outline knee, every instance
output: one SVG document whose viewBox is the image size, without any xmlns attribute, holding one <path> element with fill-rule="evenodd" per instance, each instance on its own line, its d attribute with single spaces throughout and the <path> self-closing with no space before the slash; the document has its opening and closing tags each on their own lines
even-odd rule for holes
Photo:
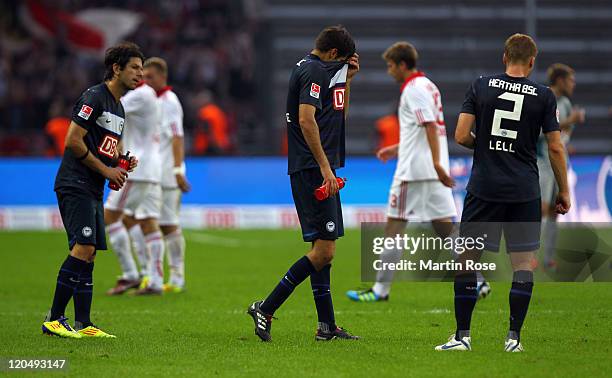
<svg viewBox="0 0 612 378">
<path fill-rule="evenodd" d="M 326 265 L 331 263 L 335 254 L 335 241 L 328 241 L 318 240 L 315 244 L 311 254 L 311 260 L 316 269 L 319 270 Z"/>
<path fill-rule="evenodd" d="M 72 250 L 70 254 L 74 257 L 87 262 L 93 262 L 95 258 L 96 251 L 94 246 L 90 245 L 83 245 L 76 243 Z"/>
</svg>

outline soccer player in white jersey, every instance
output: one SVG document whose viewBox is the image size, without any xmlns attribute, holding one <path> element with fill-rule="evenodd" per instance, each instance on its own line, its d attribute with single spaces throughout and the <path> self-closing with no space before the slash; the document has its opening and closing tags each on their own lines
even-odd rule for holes
<svg viewBox="0 0 612 378">
<path fill-rule="evenodd" d="M 162 208 L 159 222 L 166 244 L 167 255 L 170 269 L 170 276 L 167 283 L 163 285 L 164 292 L 183 292 L 185 283 L 184 270 L 185 242 L 179 223 L 179 217 L 181 198 L 182 193 L 190 191 L 190 186 L 185 175 L 183 125 L 183 112 L 181 104 L 177 96 L 167 84 L 168 71 L 167 64 L 162 58 L 153 57 L 146 60 L 144 64 L 144 74 L 145 82 L 155 90 L 162 106 L 162 116 L 160 146 L 162 173 L 161 183 L 162 189 Z"/>
<path fill-rule="evenodd" d="M 452 218 L 457 215 L 451 189 L 454 185 L 454 180 L 449 175 L 448 147 L 440 92 L 434 83 L 416 68 L 418 56 L 417 50 L 409 42 L 397 42 L 388 48 L 382 56 L 387 65 L 389 75 L 401 85 L 401 94 L 398 111 L 400 123 L 400 143 L 380 149 L 377 153 L 378 160 L 385 162 L 397 156 L 398 160 L 389 196 L 385 234 L 392 237 L 403 232 L 409 219 L 424 222 L 431 222 L 437 232 L 445 236 L 449 234 L 452 227 Z M 390 292 L 393 271 L 379 271 L 377 277 L 377 281 L 371 289 L 359 291 L 353 290 L 347 292 L 347 296 L 352 300 L 360 302 L 369 302 L 387 300 Z M 390 250 L 380 255 L 383 262 L 398 262 L 401 256 L 400 251 Z"/>
<path fill-rule="evenodd" d="M 162 200 L 161 181 L 160 134 L 161 114 L 161 104 L 154 89 L 143 82 L 134 90 L 122 97 L 121 101 L 125 110 L 127 126 L 123 141 L 123 151 L 129 151 L 137 156 L 141 157 L 141 163 L 138 170 L 133 173 L 124 187 L 118 191 L 111 191 L 105 205 L 105 220 L 111 245 L 118 257 L 123 272 L 115 287 L 106 292 L 110 295 L 116 295 L 141 285 L 141 278 L 148 277 L 136 294 L 162 294 L 163 276 L 163 257 L 165 245 L 158 221 L 160 217 Z M 131 252 L 130 239 L 140 264 L 140 274 Z"/>
</svg>

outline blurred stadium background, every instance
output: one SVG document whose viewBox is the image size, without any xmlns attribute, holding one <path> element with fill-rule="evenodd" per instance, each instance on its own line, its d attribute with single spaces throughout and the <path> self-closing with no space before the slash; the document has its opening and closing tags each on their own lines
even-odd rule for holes
<svg viewBox="0 0 612 378">
<path fill-rule="evenodd" d="M 325 25 L 343 23 L 355 37 L 362 67 L 352 89 L 347 139 L 347 167 L 339 174 L 351 180 L 342 193 L 348 226 L 357 226 L 360 221 L 384 221 L 384 209 L 394 164 L 381 165 L 373 157 L 374 150 L 389 137 L 383 118 L 394 113 L 400 90 L 388 76 L 380 54 L 393 42 L 406 39 L 414 44 L 421 54 L 420 67 L 441 89 L 449 137 L 453 135 L 455 122 L 467 86 L 476 76 L 500 71 L 503 40 L 517 31 L 535 36 L 540 51 L 533 79 L 544 83 L 547 66 L 558 61 L 575 68 L 577 86 L 572 101 L 586 110 L 586 122 L 575 129 L 569 149 L 573 168 L 571 179 L 575 205 L 565 221 L 610 221 L 612 209 L 612 128 L 610 87 L 612 80 L 612 6 L 609 1 L 530 0 L 513 2 L 430 0 L 331 1 L 245 0 L 122 0 L 26 0 L 0 2 L 0 175 L 5 179 L 0 188 L 0 229 L 36 229 L 61 228 L 52 185 L 72 104 L 84 89 L 102 80 L 101 57 L 105 48 L 119 40 L 131 40 L 139 44 L 147 56 L 161 56 L 169 61 L 170 82 L 184 105 L 188 175 L 194 190 L 184 197 L 183 224 L 192 228 L 272 228 L 297 226 L 286 173 L 284 112 L 287 82 L 292 65 L 312 48 L 314 37 Z M 460 209 L 470 167 L 469 152 L 449 139 L 453 175 L 459 179 L 454 195 Z"/>
</svg>

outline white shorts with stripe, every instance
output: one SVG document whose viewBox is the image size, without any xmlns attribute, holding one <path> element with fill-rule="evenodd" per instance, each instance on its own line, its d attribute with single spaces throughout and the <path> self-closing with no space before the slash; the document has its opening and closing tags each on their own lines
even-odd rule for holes
<svg viewBox="0 0 612 378">
<path fill-rule="evenodd" d="M 156 183 L 136 181 L 127 181 L 125 185 L 118 191 L 111 191 L 108 196 L 104 206 L 107 210 L 122 211 L 125 215 L 133 216 L 137 219 L 143 219 L 152 218 L 159 219 L 161 211 L 162 199 L 162 192 L 160 184 Z"/>
<path fill-rule="evenodd" d="M 456 217 L 457 214 L 451 188 L 445 187 L 440 181 L 403 181 L 394 178 L 390 191 L 389 196 L 387 212 L 387 217 L 420 222 L 426 222 L 443 218 Z"/>
<path fill-rule="evenodd" d="M 160 226 L 170 226 L 179 225 L 179 217 L 182 193 L 180 189 L 176 188 L 162 188 L 162 203 L 161 216 L 159 222 Z"/>
</svg>

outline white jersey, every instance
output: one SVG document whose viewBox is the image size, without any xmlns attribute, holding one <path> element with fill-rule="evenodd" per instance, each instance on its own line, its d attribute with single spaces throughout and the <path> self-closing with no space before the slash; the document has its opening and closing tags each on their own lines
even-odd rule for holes
<svg viewBox="0 0 612 378">
<path fill-rule="evenodd" d="M 440 162 L 447 172 L 449 171 L 449 164 L 448 147 L 440 93 L 436 85 L 422 73 L 418 72 L 407 78 L 402 88 L 398 111 L 398 116 L 400 123 L 400 139 L 397 165 L 394 178 L 403 181 L 439 180 L 433 165 L 433 161 L 426 133 L 426 129 L 423 124 L 429 122 L 435 122 L 438 128 L 439 144 L 439 154 Z"/>
<path fill-rule="evenodd" d="M 144 84 L 131 91 L 121 98 L 125 113 L 126 125 L 123 136 L 123 148 L 124 152 L 128 151 L 139 160 L 138 167 L 129 176 L 128 180 L 160 183 L 161 177 L 160 140 L 161 106 L 154 88 Z"/>
<path fill-rule="evenodd" d="M 168 86 L 161 91 L 159 95 L 162 108 L 162 119 L 161 130 L 160 149 L 162 169 L 162 179 L 161 183 L 163 188 L 177 188 L 176 178 L 173 171 L 174 165 L 174 158 L 172 144 L 174 137 L 183 137 L 183 112 L 181 104 L 175 93 Z"/>
</svg>

